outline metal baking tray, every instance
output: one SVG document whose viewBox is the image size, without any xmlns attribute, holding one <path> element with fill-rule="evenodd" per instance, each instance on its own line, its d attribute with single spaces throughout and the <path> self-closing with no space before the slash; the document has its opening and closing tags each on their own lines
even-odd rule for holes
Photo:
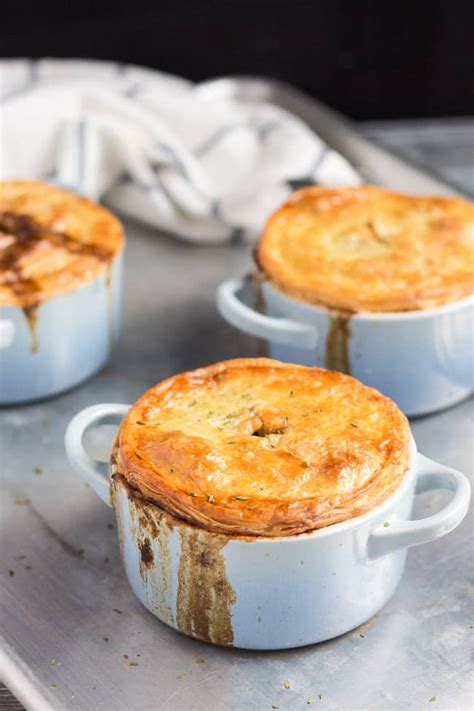
<svg viewBox="0 0 474 711">
<path fill-rule="evenodd" d="M 131 711 L 165 710 L 230 711 L 310 708 L 352 711 L 435 708 L 462 711 L 472 706 L 472 687 L 469 680 L 470 646 L 474 616 L 468 581 L 472 547 L 472 517 L 444 539 L 411 550 L 402 583 L 390 603 L 366 625 L 335 640 L 299 650 L 266 653 L 218 648 L 185 638 L 162 624 L 139 605 L 122 572 L 113 515 L 69 469 L 62 446 L 65 427 L 72 415 L 87 405 L 103 401 L 132 402 L 148 387 L 169 374 L 219 359 L 259 353 L 257 341 L 232 329 L 218 317 L 214 303 L 214 287 L 227 276 L 245 273 L 250 262 L 248 245 L 201 247 L 184 244 L 136 224 L 128 224 L 123 338 L 108 367 L 83 386 L 47 402 L 1 410 L 2 499 L 0 589 L 0 676 L 28 709 Z M 207 94 L 270 100 L 300 115 L 321 137 L 350 160 L 368 181 L 411 192 L 455 194 L 456 190 L 361 138 L 351 123 L 323 105 L 288 86 L 263 79 L 222 79 L 205 84 Z M 449 410 L 411 423 L 421 452 L 472 475 L 472 400 Z M 440 493 L 421 496 L 417 514 L 432 513 L 444 495 Z M 112 434 L 106 430 L 91 440 L 95 448 Z"/>
</svg>

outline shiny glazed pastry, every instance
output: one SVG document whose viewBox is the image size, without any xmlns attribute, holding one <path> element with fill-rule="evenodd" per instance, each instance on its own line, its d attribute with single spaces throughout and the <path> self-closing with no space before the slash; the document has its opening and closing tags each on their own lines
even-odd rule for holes
<svg viewBox="0 0 474 711">
<path fill-rule="evenodd" d="M 18 305 L 24 308 L 37 305 L 52 297 L 75 290 L 108 269 L 113 259 L 123 246 L 124 238 L 121 223 L 106 209 L 87 199 L 42 182 L 41 181 L 0 181 L 0 304 Z"/>
<path fill-rule="evenodd" d="M 370 186 L 338 188 L 309 187 L 296 192 L 269 220 L 257 248 L 256 259 L 264 276 L 285 294 L 308 303 L 351 312 L 369 311 L 386 312 L 426 309 L 452 302 L 474 293 L 474 205 L 462 199 L 405 195 Z"/>
<path fill-rule="evenodd" d="M 169 378 L 146 392 L 131 409 L 122 424 L 112 458 L 113 477 L 121 477 L 134 492 L 172 514 L 208 530 L 238 535 L 281 536 L 305 532 L 357 516 L 377 506 L 399 486 L 408 467 L 411 436 L 407 420 L 394 403 L 376 391 L 341 373 L 283 363 L 263 358 L 231 360 Z"/>
</svg>

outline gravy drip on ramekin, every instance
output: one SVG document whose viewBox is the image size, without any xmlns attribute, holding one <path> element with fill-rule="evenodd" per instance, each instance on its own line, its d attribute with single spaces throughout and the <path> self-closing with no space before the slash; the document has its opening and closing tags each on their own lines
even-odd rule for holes
<svg viewBox="0 0 474 711">
<path fill-rule="evenodd" d="M 114 254 L 111 250 L 100 245 L 81 242 L 64 233 L 43 226 L 29 215 L 21 214 L 10 211 L 1 211 L 0 216 L 0 242 L 4 241 L 6 244 L 0 256 L 0 271 L 4 276 L 4 284 L 21 300 L 27 298 L 28 304 L 22 307 L 31 334 L 32 342 L 31 348 L 34 353 L 39 350 L 37 327 L 38 321 L 38 310 L 41 303 L 41 288 L 34 278 L 27 277 L 23 274 L 22 265 L 23 258 L 31 252 L 44 240 L 57 245 L 72 254 L 77 254 L 93 256 L 100 261 L 109 262 Z M 110 277 L 107 277 L 107 284 L 110 292 Z"/>
</svg>

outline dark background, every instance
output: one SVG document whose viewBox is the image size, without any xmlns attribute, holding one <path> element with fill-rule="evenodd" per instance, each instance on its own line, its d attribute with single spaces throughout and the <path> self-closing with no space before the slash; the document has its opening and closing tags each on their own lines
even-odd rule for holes
<svg viewBox="0 0 474 711">
<path fill-rule="evenodd" d="M 343 0 L 170 0 L 150 2 L 143 0 L 106 0 L 75 2 L 28 1 L 24 3 L 3 0 L 0 16 L 0 55 L 4 57 L 24 56 L 85 57 L 117 60 L 149 66 L 197 80 L 201 80 L 225 74 L 261 74 L 286 80 L 358 119 L 467 115 L 474 114 L 474 3 L 444 0 L 401 2 Z"/>
</svg>

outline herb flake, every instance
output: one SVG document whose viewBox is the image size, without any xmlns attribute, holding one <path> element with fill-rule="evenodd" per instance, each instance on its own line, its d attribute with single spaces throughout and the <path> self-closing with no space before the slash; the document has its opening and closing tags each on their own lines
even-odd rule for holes
<svg viewBox="0 0 474 711">
<path fill-rule="evenodd" d="M 132 668 L 140 666 L 139 665 L 139 663 L 135 661 L 129 661 L 127 665 L 128 668 Z"/>
</svg>

